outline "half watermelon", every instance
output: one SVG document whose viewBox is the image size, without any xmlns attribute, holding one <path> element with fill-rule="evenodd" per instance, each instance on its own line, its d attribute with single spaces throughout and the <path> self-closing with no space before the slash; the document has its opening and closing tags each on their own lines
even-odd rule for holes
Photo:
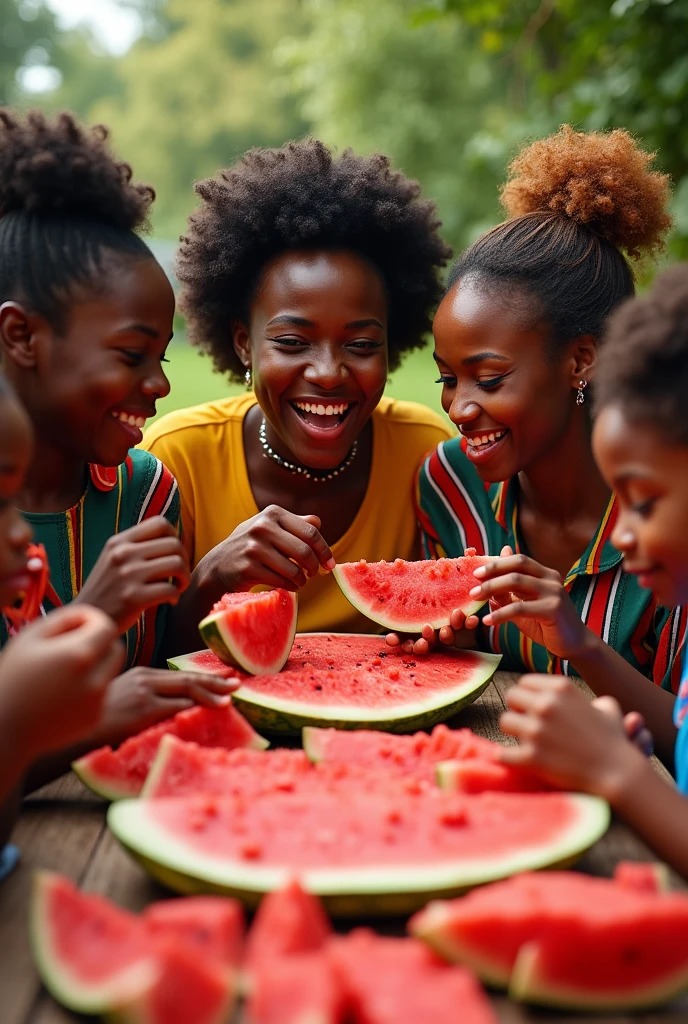
<svg viewBox="0 0 688 1024">
<path fill-rule="evenodd" d="M 128 739 L 115 750 L 108 746 L 100 748 L 73 762 L 72 768 L 84 784 L 94 792 L 110 801 L 139 795 L 162 739 L 167 734 L 208 747 L 265 749 L 269 745 L 268 741 L 259 736 L 238 711 L 231 704 L 228 708 L 214 709 L 195 707 L 182 712 Z"/>
<path fill-rule="evenodd" d="M 419 632 L 427 624 L 436 629 L 449 624 L 452 611 L 460 608 L 467 617 L 478 611 L 485 602 L 470 597 L 470 592 L 479 582 L 473 574 L 474 570 L 490 560 L 487 556 L 470 555 L 452 559 L 443 558 L 435 561 L 405 561 L 399 558 L 392 562 L 368 562 L 364 560 L 336 565 L 333 574 L 343 593 L 354 607 L 373 621 L 388 629 L 414 633 Z"/>
<path fill-rule="evenodd" d="M 108 822 L 113 833 L 153 876 L 180 892 L 225 892 L 255 906 L 261 895 L 281 886 L 296 873 L 309 891 L 321 896 L 334 913 L 405 912 L 417 908 L 433 895 L 452 893 L 519 871 L 569 862 L 598 839 L 608 827 L 609 811 L 604 801 L 588 796 L 559 793 L 488 793 L 470 797 L 412 786 L 366 791 L 346 786 L 313 790 L 266 793 L 257 801 L 238 794 L 222 797 L 198 796 L 175 799 L 122 801 L 109 807 Z"/>
<path fill-rule="evenodd" d="M 475 651 L 437 650 L 424 657 L 409 656 L 400 648 L 388 648 L 380 637 L 368 635 L 327 634 L 297 634 L 290 657 L 280 673 L 263 676 L 244 676 L 241 686 L 233 695 L 233 702 L 260 733 L 296 734 L 305 726 L 334 726 L 340 729 L 374 728 L 392 732 L 408 732 L 444 721 L 475 700 L 487 687 L 500 661 L 500 656 Z M 207 671 L 209 651 L 170 659 L 169 668 Z"/>
<path fill-rule="evenodd" d="M 282 589 L 268 591 L 225 594 L 213 607 L 210 613 L 199 623 L 199 630 L 204 641 L 223 663 L 237 667 L 252 675 L 272 674 L 280 671 L 289 656 L 295 636 L 298 608 L 296 594 Z"/>
</svg>

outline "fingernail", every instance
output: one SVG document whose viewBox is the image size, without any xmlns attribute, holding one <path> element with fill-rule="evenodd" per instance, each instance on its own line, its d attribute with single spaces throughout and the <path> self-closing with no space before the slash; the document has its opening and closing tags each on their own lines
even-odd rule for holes
<svg viewBox="0 0 688 1024">
<path fill-rule="evenodd" d="M 329 570 L 331 570 L 336 566 L 336 562 L 334 558 L 330 558 L 325 564 L 325 568 Z"/>
<path fill-rule="evenodd" d="M 482 590 L 481 586 L 476 586 L 469 591 L 469 596 L 473 597 L 477 597 L 481 595 Z"/>
<path fill-rule="evenodd" d="M 473 571 L 473 575 L 477 578 L 481 578 L 485 576 L 486 570 L 486 566 L 480 566 Z"/>
<path fill-rule="evenodd" d="M 492 616 L 489 612 L 483 619 L 482 621 L 484 625 L 488 625 L 489 626 L 493 624 L 492 620 Z"/>
</svg>

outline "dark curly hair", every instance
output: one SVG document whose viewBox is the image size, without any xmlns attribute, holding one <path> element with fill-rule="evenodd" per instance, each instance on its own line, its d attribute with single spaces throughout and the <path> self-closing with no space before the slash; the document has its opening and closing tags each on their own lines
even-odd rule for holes
<svg viewBox="0 0 688 1024">
<path fill-rule="evenodd" d="M 133 184 L 130 165 L 116 161 L 107 144 L 108 131 L 102 126 L 82 127 L 70 113 L 61 113 L 52 120 L 37 110 L 20 117 L 5 109 L 0 109 L 0 302 L 14 298 L 47 318 L 57 330 L 63 329 L 74 286 L 101 286 L 105 253 L 141 258 L 153 255 L 135 231 L 148 228 L 148 212 L 155 195 L 149 185 Z"/>
<path fill-rule="evenodd" d="M 688 281 L 688 262 L 675 266 L 658 276 L 649 293 L 624 303 L 610 319 L 595 378 L 595 411 L 611 404 L 619 405 L 628 419 L 633 422 L 648 422 L 668 440 L 681 444 L 688 444 Z"/>
<path fill-rule="evenodd" d="M 182 284 L 181 307 L 187 318 L 191 341 L 211 354 L 217 369 L 236 380 L 243 378 L 244 368 L 234 350 L 230 326 L 233 320 L 247 321 L 250 300 L 265 262 L 284 250 L 309 248 L 350 249 L 372 261 L 384 280 L 389 302 L 389 369 L 398 367 L 403 353 L 423 346 L 441 292 L 438 272 L 452 254 L 439 236 L 435 204 L 420 199 L 420 185 L 391 168 L 389 159 L 379 154 L 361 158 L 348 149 L 337 157 L 320 141 L 308 139 L 273 149 L 253 149 L 230 168 L 194 186 L 203 203 L 190 218 L 188 232 L 182 239 L 177 261 L 177 274 Z"/>
<path fill-rule="evenodd" d="M 554 346 L 586 334 L 601 336 L 606 318 L 619 303 L 634 293 L 634 276 L 629 261 L 660 251 L 671 222 L 667 209 L 670 193 L 668 177 L 650 168 L 654 157 L 641 149 L 626 130 L 582 133 L 564 125 L 556 134 L 527 146 L 509 166 L 509 179 L 502 190 L 502 203 L 510 219 L 482 235 L 451 268 L 448 281 L 449 287 L 470 274 L 487 289 L 503 288 L 514 297 L 514 289 L 523 288 L 535 301 L 536 315 L 550 325 Z"/>
</svg>

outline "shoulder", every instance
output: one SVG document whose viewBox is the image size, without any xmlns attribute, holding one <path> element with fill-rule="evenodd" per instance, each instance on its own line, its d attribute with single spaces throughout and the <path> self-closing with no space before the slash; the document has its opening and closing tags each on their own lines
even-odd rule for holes
<svg viewBox="0 0 688 1024">
<path fill-rule="evenodd" d="M 136 521 L 156 515 L 165 515 L 174 518 L 178 511 L 179 498 L 177 482 L 172 472 L 154 455 L 149 452 L 132 448 L 123 466 L 124 484 L 128 493 L 129 503 Z"/>
<path fill-rule="evenodd" d="M 492 487 L 487 487 L 461 448 L 461 438 L 455 437 L 440 443 L 427 457 L 423 462 L 420 469 L 420 484 L 430 488 L 435 494 L 442 493 L 453 504 L 460 493 L 464 500 L 468 499 L 486 507 L 490 504 Z"/>
<path fill-rule="evenodd" d="M 169 444 L 179 446 L 196 436 L 201 436 L 209 429 L 220 429 L 241 423 L 247 411 L 256 401 L 254 394 L 246 394 L 227 398 L 175 411 L 162 417 L 149 427 L 144 436 L 141 447 L 150 451 Z"/>
<path fill-rule="evenodd" d="M 415 437 L 426 440 L 426 450 L 454 436 L 454 429 L 450 423 L 438 413 L 423 404 L 383 397 L 373 414 L 373 422 L 387 428 L 388 432 L 397 435 L 405 444 Z"/>
</svg>

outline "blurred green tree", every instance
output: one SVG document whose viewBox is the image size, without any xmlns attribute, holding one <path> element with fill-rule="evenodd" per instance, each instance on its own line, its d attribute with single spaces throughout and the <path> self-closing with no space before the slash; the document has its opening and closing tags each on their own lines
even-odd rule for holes
<svg viewBox="0 0 688 1024">
<path fill-rule="evenodd" d="M 0 0 L 0 105 L 15 103 L 22 97 L 22 74 L 31 69 L 54 69 L 58 47 L 58 31 L 53 13 L 39 0 Z"/>
</svg>

